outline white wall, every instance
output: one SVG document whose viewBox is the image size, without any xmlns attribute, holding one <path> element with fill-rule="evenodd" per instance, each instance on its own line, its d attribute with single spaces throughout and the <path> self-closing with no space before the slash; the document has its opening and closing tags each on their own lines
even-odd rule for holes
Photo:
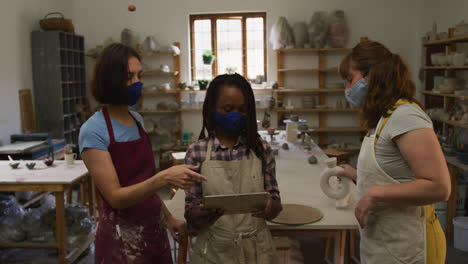
<svg viewBox="0 0 468 264">
<path fill-rule="evenodd" d="M 47 12 L 56 11 L 60 11 L 68 14 L 69 6 L 66 1 L 56 0 L 17 0 L 9 1 L 0 10 L 0 31 L 2 35 L 0 39 L 0 58 L 2 59 L 0 73 L 0 103 L 1 107 L 0 116 L 0 145 L 9 143 L 9 135 L 21 132 L 21 118 L 19 108 L 19 103 L 18 90 L 23 89 L 32 89 L 32 72 L 31 61 L 30 32 L 39 28 L 38 22 Z"/>
<path fill-rule="evenodd" d="M 267 27 L 268 31 L 279 16 L 285 16 L 291 24 L 298 21 L 309 21 L 313 11 L 341 9 L 345 11 L 350 33 L 348 45 L 350 47 L 357 43 L 361 36 L 367 36 L 374 40 L 380 41 L 386 45 L 394 52 L 400 53 L 409 65 L 415 80 L 420 66 L 420 37 L 430 25 L 427 18 L 448 6 L 433 0 L 429 2 L 424 0 L 407 1 L 401 0 L 389 1 L 357 0 L 353 1 L 339 0 L 255 0 L 222 1 L 216 0 L 175 0 L 171 1 L 115 0 L 71 0 L 67 1 L 53 0 L 20 0 L 9 2 L 9 8 L 2 9 L 0 19 L 3 36 L 1 41 L 2 53 L 4 60 L 1 78 L 0 103 L 3 107 L 0 116 L 0 139 L 5 145 L 10 134 L 20 132 L 20 117 L 17 90 L 31 87 L 30 44 L 29 32 L 38 28 L 37 22 L 48 10 L 61 10 L 73 19 L 77 33 L 85 36 L 85 44 L 87 49 L 102 43 L 108 36 L 118 40 L 122 29 L 126 27 L 137 31 L 142 39 L 148 35 L 155 35 L 161 44 L 168 44 L 178 40 L 182 46 L 182 80 L 189 80 L 189 58 L 188 54 L 189 26 L 189 14 L 219 12 L 265 11 L 267 15 Z M 192 131 L 197 135 L 199 131 L 201 118 L 199 113 L 183 114 L 184 131 Z M 268 44 L 267 62 L 269 82 L 276 79 L 276 55 Z M 127 11 L 128 2 L 134 2 L 138 10 L 132 13 Z M 92 71 L 93 61 L 88 59 L 88 74 Z M 462 16 L 462 8 L 453 8 Z M 464 2 L 452 0 L 458 4 Z M 341 119 L 334 120 L 340 124 Z M 450 17 L 450 13 L 443 16 Z"/>
</svg>

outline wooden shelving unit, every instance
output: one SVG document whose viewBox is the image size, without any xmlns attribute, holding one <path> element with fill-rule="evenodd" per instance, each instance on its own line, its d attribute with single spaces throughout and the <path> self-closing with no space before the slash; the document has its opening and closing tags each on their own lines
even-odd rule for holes
<svg viewBox="0 0 468 264">
<path fill-rule="evenodd" d="M 457 99 L 463 100 L 468 99 L 468 96 L 460 96 L 452 94 L 442 94 L 432 92 L 434 84 L 434 76 L 456 77 L 455 72 L 462 70 L 468 70 L 468 66 L 437 66 L 431 65 L 431 54 L 440 52 L 445 53 L 451 53 L 455 52 L 457 48 L 456 44 L 459 43 L 468 42 L 468 36 L 455 37 L 453 36 L 454 28 L 449 28 L 449 39 L 433 41 L 423 43 L 425 50 L 425 57 L 426 65 L 424 66 L 425 74 L 425 87 L 423 92 L 421 93 L 425 95 L 425 105 L 426 109 L 438 107 L 442 107 L 448 111 L 454 104 Z M 447 206 L 447 233 L 446 233 L 448 241 L 452 241 L 453 237 L 453 219 L 456 215 L 458 184 L 458 170 L 461 169 L 467 170 L 468 166 L 457 161 L 455 157 L 445 156 L 448 165 L 452 184 L 450 197 Z M 455 127 L 468 129 L 468 124 L 447 120 L 441 120 L 433 119 L 436 128 L 442 126 L 446 129 L 452 129 Z"/>
<path fill-rule="evenodd" d="M 447 94 L 437 93 L 430 91 L 423 91 L 420 93 L 427 95 L 437 96 L 442 97 L 454 98 L 456 99 L 467 100 L 468 98 L 468 96 L 464 96 L 452 94 Z"/>
<path fill-rule="evenodd" d="M 326 48 L 320 49 L 310 48 L 308 49 L 280 49 L 276 50 L 277 58 L 277 79 L 280 89 L 274 91 L 278 100 L 284 101 L 284 97 L 291 94 L 302 94 L 313 93 L 317 94 L 318 100 L 318 105 L 322 105 L 326 104 L 326 97 L 328 93 L 333 93 L 344 92 L 344 89 L 327 89 L 325 82 L 328 73 L 338 73 L 337 68 L 326 68 L 326 61 L 327 53 L 332 52 L 349 52 L 352 50 L 348 48 Z M 326 117 L 327 113 L 336 112 L 340 112 L 344 113 L 349 112 L 359 112 L 355 109 L 289 109 L 277 109 L 278 115 L 278 125 L 282 119 L 285 113 L 298 112 L 303 112 L 318 113 L 319 119 L 319 127 L 314 129 L 318 134 L 318 143 L 320 146 L 324 146 L 326 142 L 326 133 L 343 132 L 363 132 L 363 129 L 359 128 L 328 128 L 326 122 Z M 308 73 L 310 72 L 317 73 L 319 81 L 318 88 L 316 89 L 289 89 L 285 86 L 284 81 L 285 74 L 292 73 Z M 317 53 L 318 57 L 318 68 L 310 69 L 288 69 L 284 67 L 284 56 L 291 53 Z"/>
<path fill-rule="evenodd" d="M 173 95 L 175 100 L 179 105 L 179 109 L 175 111 L 167 110 L 142 110 L 137 112 L 143 115 L 171 114 L 175 114 L 179 121 L 181 122 L 181 90 L 177 88 L 180 81 L 180 55 L 173 52 L 165 51 L 161 52 L 145 53 L 138 51 L 142 59 L 149 58 L 153 59 L 154 57 L 167 56 L 173 56 L 173 71 L 168 72 L 156 71 L 148 71 L 143 73 L 143 75 L 149 78 L 153 77 L 164 76 L 172 77 L 174 90 L 156 91 L 143 91 L 139 103 L 141 108 L 144 97 L 152 96 Z M 182 137 L 182 131 L 178 131 L 176 134 L 176 138 L 180 141 Z M 172 44 L 180 49 L 180 42 L 176 42 Z"/>
</svg>

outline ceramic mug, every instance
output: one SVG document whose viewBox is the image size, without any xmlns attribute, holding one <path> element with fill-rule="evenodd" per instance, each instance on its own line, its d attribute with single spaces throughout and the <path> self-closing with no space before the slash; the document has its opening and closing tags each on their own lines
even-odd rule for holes
<svg viewBox="0 0 468 264">
<path fill-rule="evenodd" d="M 74 160 L 78 159 L 77 158 L 77 154 L 75 153 L 70 153 L 72 154 L 67 154 L 63 155 L 65 156 L 65 159 L 66 165 L 70 165 L 74 164 Z"/>
</svg>

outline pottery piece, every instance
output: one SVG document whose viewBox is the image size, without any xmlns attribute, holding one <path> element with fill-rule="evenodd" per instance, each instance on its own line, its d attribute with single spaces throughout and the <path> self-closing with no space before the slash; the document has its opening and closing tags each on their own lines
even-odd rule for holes
<svg viewBox="0 0 468 264">
<path fill-rule="evenodd" d="M 17 169 L 19 167 L 20 163 L 18 162 L 16 163 L 9 163 L 9 166 L 13 169 Z"/>
<path fill-rule="evenodd" d="M 34 169 L 34 168 L 36 164 L 37 163 L 26 163 L 26 167 L 30 170 Z"/>
<path fill-rule="evenodd" d="M 138 42 L 136 36 L 135 32 L 129 29 L 126 28 L 122 30 L 121 35 L 121 43 L 124 45 L 134 48 L 136 48 Z"/>
<path fill-rule="evenodd" d="M 174 111 L 178 110 L 179 106 L 179 104 L 177 102 L 173 101 L 172 101 L 168 103 L 167 106 L 169 110 Z"/>
<path fill-rule="evenodd" d="M 342 48 L 345 46 L 347 38 L 347 28 L 345 20 L 344 11 L 340 10 L 336 10 L 330 14 L 330 16 L 328 20 L 329 24 L 328 38 L 327 42 L 330 47 L 335 48 Z"/>
<path fill-rule="evenodd" d="M 462 21 L 458 23 L 455 27 L 454 36 L 464 36 L 468 35 L 468 25 L 463 19 Z"/>
<path fill-rule="evenodd" d="M 298 48 L 304 48 L 304 44 L 307 43 L 309 43 L 309 39 L 308 30 L 306 23 L 302 22 L 298 22 L 294 23 L 292 28 L 295 42 L 295 47 Z"/>
<path fill-rule="evenodd" d="M 289 145 L 287 143 L 283 143 L 282 148 L 284 150 L 289 150 Z"/>
<path fill-rule="evenodd" d="M 279 155 L 279 149 L 272 149 L 273 153 L 275 156 Z"/>
<path fill-rule="evenodd" d="M 170 83 L 164 83 L 162 84 L 158 87 L 160 91 L 161 90 L 171 90 L 171 86 Z"/>
<path fill-rule="evenodd" d="M 290 47 L 294 45 L 294 39 L 293 35 L 292 30 L 286 18 L 284 17 L 279 17 L 275 24 L 272 26 L 270 34 L 270 38 L 269 40 L 273 47 L 273 50 Z"/>
<path fill-rule="evenodd" d="M 52 166 L 54 162 L 54 160 L 52 159 L 46 159 L 45 161 L 44 159 L 44 164 L 48 167 Z"/>
<path fill-rule="evenodd" d="M 468 112 L 465 112 L 462 117 L 461 121 L 464 123 L 468 123 Z"/>
<path fill-rule="evenodd" d="M 290 115 L 290 120 L 295 122 L 299 121 L 299 119 L 298 115 Z"/>
<path fill-rule="evenodd" d="M 465 64 L 466 56 L 464 53 L 453 53 L 452 64 L 455 66 L 463 66 Z"/>
<path fill-rule="evenodd" d="M 178 87 L 183 90 L 187 88 L 187 83 L 185 82 L 179 82 Z"/>
<path fill-rule="evenodd" d="M 164 102 L 159 102 L 157 105 L 157 110 L 167 110 L 167 108 L 168 108 L 166 103 Z"/>
<path fill-rule="evenodd" d="M 317 164 L 318 160 L 315 155 L 311 155 L 308 159 L 308 163 L 311 164 Z"/>
<path fill-rule="evenodd" d="M 443 83 L 450 92 L 450 93 L 454 93 L 453 92 L 457 87 L 458 80 L 455 78 L 445 78 Z"/>
<path fill-rule="evenodd" d="M 447 54 L 446 57 L 446 64 L 449 65 L 453 65 L 453 61 L 454 53 L 450 53 L 452 54 Z"/>
<path fill-rule="evenodd" d="M 328 16 L 327 12 L 321 11 L 317 11 L 319 12 L 314 12 L 314 13 L 310 21 L 308 30 L 309 36 L 309 40 L 311 47 L 318 48 L 323 48 L 325 45 L 327 35 L 329 26 L 327 20 Z"/>
<path fill-rule="evenodd" d="M 302 124 L 304 123 L 298 125 L 298 130 L 301 131 L 308 131 L 309 129 L 308 125 L 306 124 Z"/>
<path fill-rule="evenodd" d="M 160 48 L 153 36 L 147 36 L 143 42 L 142 45 L 142 50 L 147 53 L 152 53 L 158 51 Z"/>
<path fill-rule="evenodd" d="M 437 91 L 439 87 L 444 81 L 445 78 L 442 76 L 434 76 L 433 80 L 434 86 L 433 85 L 433 90 Z"/>
<path fill-rule="evenodd" d="M 166 73 L 170 72 L 170 68 L 169 65 L 165 64 L 161 64 L 163 65 L 160 65 L 160 69 L 161 71 Z"/>
<path fill-rule="evenodd" d="M 278 89 L 279 87 L 279 86 L 278 82 L 274 81 L 276 82 L 273 82 L 271 86 L 272 86 L 272 89 Z"/>
<path fill-rule="evenodd" d="M 454 92 L 454 88 L 451 87 L 444 83 L 444 84 L 439 85 L 439 87 L 437 91 L 444 94 L 452 94 Z"/>
</svg>

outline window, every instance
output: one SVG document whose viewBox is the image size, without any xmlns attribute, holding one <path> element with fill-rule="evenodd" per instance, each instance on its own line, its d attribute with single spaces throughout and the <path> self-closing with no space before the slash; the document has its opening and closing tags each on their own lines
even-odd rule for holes
<svg viewBox="0 0 468 264">
<path fill-rule="evenodd" d="M 230 14 L 214 14 L 190 15 L 191 53 L 191 70 L 192 80 L 211 79 L 217 75 L 227 73 L 232 71 L 241 74 L 249 80 L 254 80 L 259 75 L 266 76 L 266 13 L 234 13 Z M 212 51 L 215 58 L 212 64 L 205 64 L 203 60 L 203 54 L 207 51 Z"/>
</svg>

